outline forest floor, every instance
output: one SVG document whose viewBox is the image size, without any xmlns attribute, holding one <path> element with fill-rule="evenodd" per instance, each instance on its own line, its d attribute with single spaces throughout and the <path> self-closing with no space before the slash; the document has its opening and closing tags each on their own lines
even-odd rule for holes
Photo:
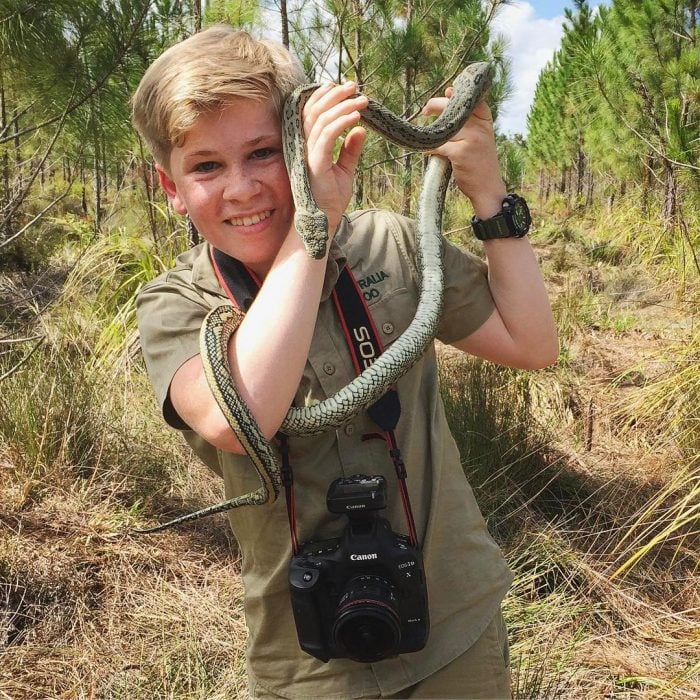
<svg viewBox="0 0 700 700">
<path fill-rule="evenodd" d="M 658 397 L 658 387 L 692 359 L 682 354 L 693 343 L 698 283 L 691 275 L 682 287 L 678 276 L 632 260 L 621 245 L 590 242 L 585 218 L 562 212 L 535 212 L 540 225 L 533 238 L 551 293 L 562 339 L 559 365 L 535 374 L 503 370 L 440 349 L 446 405 L 469 478 L 490 527 L 516 575 L 504 608 L 510 635 L 515 698 L 700 698 L 700 589 L 698 585 L 697 452 L 677 435 L 688 419 Z M 57 351 L 38 353 L 3 383 L 0 451 L 0 698 L 245 698 L 245 627 L 237 545 L 221 515 L 157 535 L 135 536 L 131 530 L 223 499 L 222 484 L 191 458 L 177 436 L 162 426 L 138 358 L 130 354 L 93 380 L 87 369 L 90 357 L 76 323 L 68 352 L 45 315 L 28 330 L 40 330 Z M 7 333 L 44 306 L 31 275 L 12 274 L 0 278 L 0 308 Z M 47 300 L 63 281 L 59 274 L 41 288 Z"/>
</svg>

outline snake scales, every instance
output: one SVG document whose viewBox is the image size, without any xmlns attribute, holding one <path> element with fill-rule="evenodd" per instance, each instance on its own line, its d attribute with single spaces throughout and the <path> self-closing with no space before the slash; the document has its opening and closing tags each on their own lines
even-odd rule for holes
<svg viewBox="0 0 700 700">
<path fill-rule="evenodd" d="M 341 425 L 360 410 L 380 397 L 388 387 L 406 373 L 434 338 L 442 309 L 443 281 L 441 219 L 451 167 L 446 159 L 434 156 L 429 159 L 419 201 L 416 249 L 418 253 L 417 267 L 421 276 L 419 301 L 414 318 L 402 335 L 372 364 L 349 384 L 334 395 L 312 406 L 290 409 L 280 430 L 288 435 L 311 436 Z M 205 319 L 200 336 L 201 355 L 208 383 L 219 405 L 258 473 L 261 485 L 257 490 L 139 532 L 148 533 L 244 505 L 259 505 L 276 499 L 281 487 L 281 476 L 275 451 L 260 432 L 255 420 L 233 385 L 227 359 L 227 343 L 243 318 L 244 313 L 228 304 L 212 310 Z M 410 150 L 431 150 L 445 143 L 459 131 L 491 84 L 492 68 L 488 63 L 475 63 L 468 66 L 455 80 L 453 94 L 441 115 L 428 126 L 417 126 L 398 117 L 373 99 L 361 113 L 363 123 L 392 142 Z M 307 174 L 302 111 L 308 97 L 320 85 L 310 84 L 298 87 L 286 100 L 283 112 L 283 146 L 295 207 L 295 226 L 309 254 L 318 260 L 324 256 L 328 240 L 328 224 L 326 216 L 316 205 Z"/>
</svg>

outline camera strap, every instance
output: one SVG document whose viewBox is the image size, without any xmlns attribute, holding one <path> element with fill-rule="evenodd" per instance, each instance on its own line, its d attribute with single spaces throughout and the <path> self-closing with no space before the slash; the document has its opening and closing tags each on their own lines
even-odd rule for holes
<svg viewBox="0 0 700 700">
<path fill-rule="evenodd" d="M 358 375 L 373 363 L 383 352 L 383 346 L 365 299 L 354 276 L 346 264 L 332 292 L 332 297 L 356 371 Z M 412 546 L 418 547 L 416 529 L 406 482 L 407 473 L 394 432 L 401 414 L 401 407 L 397 388 L 393 384 L 384 394 L 366 409 L 371 419 L 382 429 L 382 433 L 370 433 L 362 436 L 362 440 L 379 438 L 384 440 L 387 445 L 391 459 L 395 469 L 408 529 L 408 533 Z"/>
<path fill-rule="evenodd" d="M 341 271 L 331 295 L 348 346 L 355 370 L 358 375 L 383 353 L 383 346 L 365 299 L 350 269 L 346 264 Z M 418 547 L 416 530 L 406 482 L 407 473 L 394 432 L 401 414 L 401 408 L 397 389 L 393 384 L 384 394 L 366 409 L 368 414 L 381 429 L 381 433 L 370 433 L 362 436 L 362 440 L 381 439 L 385 441 L 396 472 L 400 493 L 408 528 L 408 534 L 412 545 Z M 245 311 L 249 309 L 262 283 L 246 265 L 210 245 L 210 258 L 219 283 L 233 305 Z M 296 530 L 296 514 L 293 485 L 293 475 L 289 454 L 289 438 L 281 432 L 276 435 L 280 443 L 282 462 L 281 476 L 285 489 L 287 509 L 294 554 L 298 553 L 298 542 Z"/>
</svg>

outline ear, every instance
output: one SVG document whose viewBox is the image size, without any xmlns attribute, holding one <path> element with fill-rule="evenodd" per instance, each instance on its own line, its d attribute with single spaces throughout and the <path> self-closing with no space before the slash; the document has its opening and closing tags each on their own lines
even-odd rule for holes
<svg viewBox="0 0 700 700">
<path fill-rule="evenodd" d="M 187 209 L 179 194 L 175 183 L 167 173 L 163 167 L 156 163 L 155 167 L 158 174 L 160 184 L 166 194 L 174 209 L 178 214 L 185 215 L 187 214 Z"/>
</svg>

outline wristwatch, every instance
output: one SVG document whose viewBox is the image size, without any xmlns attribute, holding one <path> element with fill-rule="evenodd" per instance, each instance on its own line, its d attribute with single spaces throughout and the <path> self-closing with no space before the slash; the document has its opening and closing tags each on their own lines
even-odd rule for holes
<svg viewBox="0 0 700 700">
<path fill-rule="evenodd" d="M 488 219 L 480 219 L 474 216 L 471 222 L 476 238 L 483 241 L 488 240 L 514 237 L 519 238 L 524 237 L 529 231 L 532 220 L 526 201 L 517 194 L 509 194 L 502 200 L 501 212 Z"/>
</svg>

